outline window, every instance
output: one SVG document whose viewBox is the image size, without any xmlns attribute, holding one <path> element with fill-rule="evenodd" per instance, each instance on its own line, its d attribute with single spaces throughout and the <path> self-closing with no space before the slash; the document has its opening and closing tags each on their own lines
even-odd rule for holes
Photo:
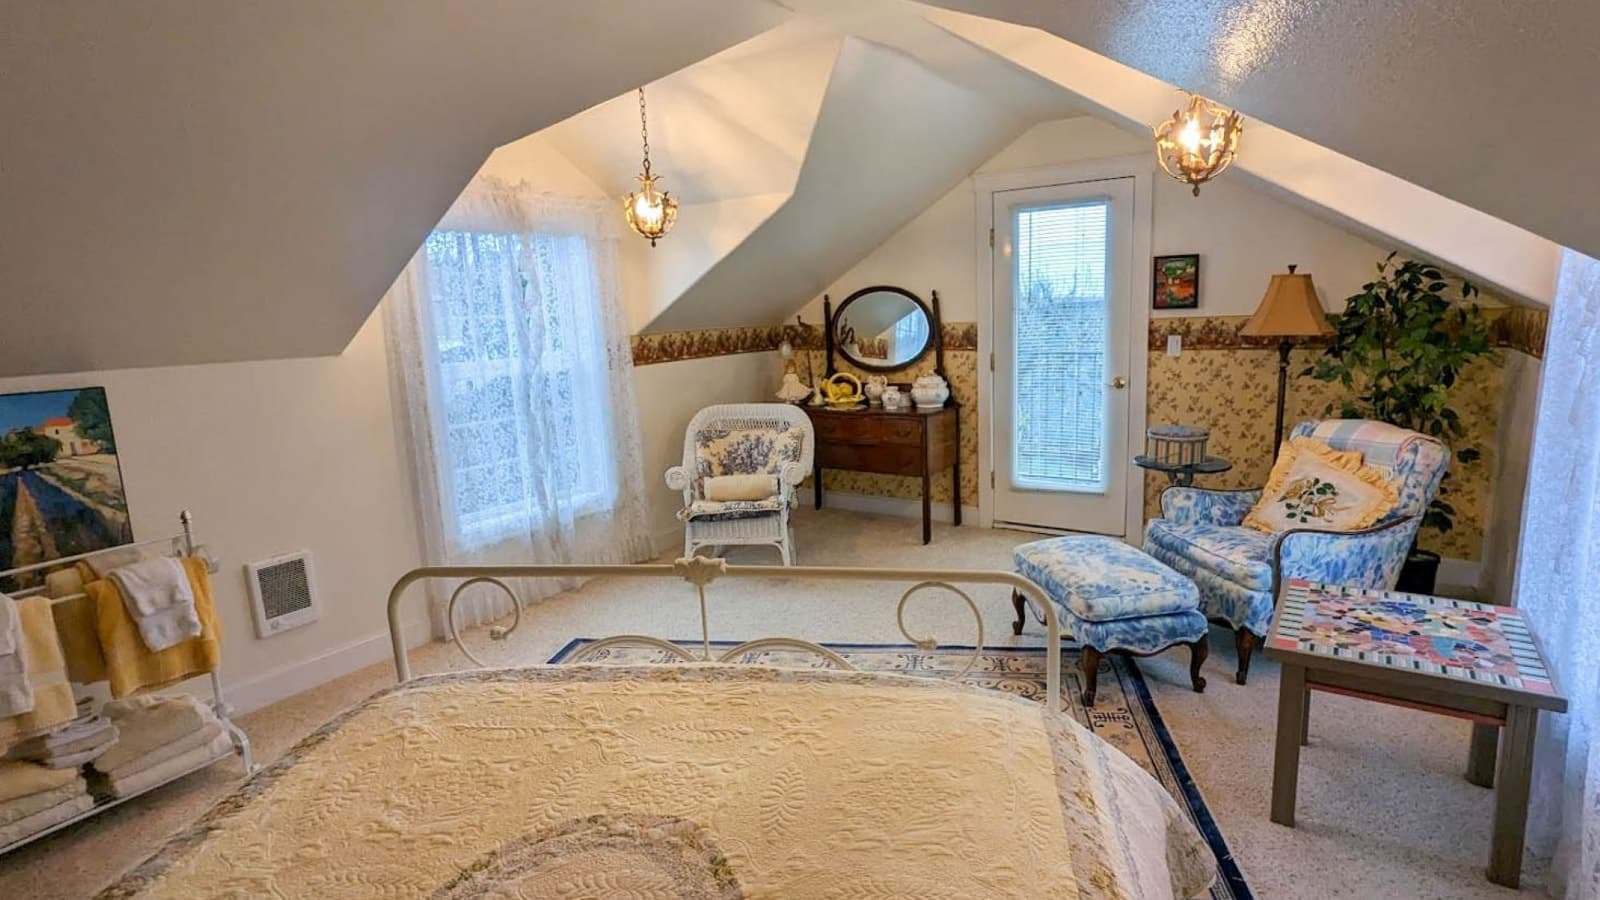
<svg viewBox="0 0 1600 900">
<path fill-rule="evenodd" d="M 1109 202 L 1094 201 L 1018 209 L 1015 214 L 1016 253 L 1015 330 L 1016 438 L 1014 442 L 1013 480 L 1020 486 L 1050 490 L 1100 492 L 1106 488 L 1105 399 L 1108 339 L 1107 263 L 1109 252 Z"/>
<path fill-rule="evenodd" d="M 535 521 L 556 513 L 547 507 L 561 505 L 578 514 L 606 509 L 616 497 L 615 461 L 609 450 L 609 404 L 605 398 L 607 354 L 600 326 L 594 262 L 587 239 L 577 235 L 513 234 L 440 230 L 428 237 L 424 249 L 427 280 L 428 350 L 435 354 L 442 435 L 440 489 L 457 545 L 469 548 L 488 545 L 510 536 L 526 535 Z"/>
</svg>

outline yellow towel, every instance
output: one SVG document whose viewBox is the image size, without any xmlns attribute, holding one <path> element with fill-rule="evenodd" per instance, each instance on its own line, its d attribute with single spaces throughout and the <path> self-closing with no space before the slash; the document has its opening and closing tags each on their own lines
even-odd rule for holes
<svg viewBox="0 0 1600 900">
<path fill-rule="evenodd" d="M 80 779 L 80 772 L 76 769 L 50 769 L 32 762 L 0 761 L 0 804 L 7 803 L 64 787 Z"/>
<path fill-rule="evenodd" d="M 84 592 L 72 598 L 56 602 L 52 610 L 64 657 L 69 680 L 79 684 L 88 684 L 107 679 L 106 662 L 101 650 L 95 601 Z"/>
<path fill-rule="evenodd" d="M 31 597 L 18 602 L 29 674 L 34 694 L 34 708 L 29 712 L 0 720 L 0 747 L 7 747 L 23 739 L 48 730 L 77 716 L 72 689 L 68 682 L 49 597 Z"/>
<path fill-rule="evenodd" d="M 94 600 L 100 646 L 113 697 L 119 698 L 140 690 L 160 687 L 215 670 L 220 663 L 220 634 L 205 560 L 191 557 L 181 560 L 193 589 L 196 609 L 202 628 L 200 636 L 157 652 L 150 651 L 141 638 L 137 625 L 127 612 L 120 592 L 109 579 L 100 579 L 85 585 L 86 592 Z"/>
</svg>

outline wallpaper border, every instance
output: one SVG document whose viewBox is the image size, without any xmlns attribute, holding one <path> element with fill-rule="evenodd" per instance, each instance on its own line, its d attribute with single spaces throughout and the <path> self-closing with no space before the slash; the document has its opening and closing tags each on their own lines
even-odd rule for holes
<svg viewBox="0 0 1600 900">
<path fill-rule="evenodd" d="M 776 351 L 786 337 L 797 350 L 822 350 L 824 346 L 820 325 L 806 323 L 802 324 L 730 327 L 696 330 L 635 334 L 630 337 L 630 347 L 634 365 L 638 366 L 756 352 Z M 946 352 L 976 351 L 978 339 L 978 323 L 974 321 L 944 322 L 942 330 Z"/>
<path fill-rule="evenodd" d="M 1165 352 L 1168 336 L 1181 336 L 1183 350 L 1262 350 L 1274 348 L 1277 342 L 1274 338 L 1247 337 L 1238 333 L 1250 316 L 1177 316 L 1150 319 L 1148 331 L 1148 351 Z M 1535 358 L 1543 358 L 1549 311 L 1527 307 L 1515 306 L 1485 310 L 1492 336 L 1497 346 L 1518 351 Z M 1308 338 L 1293 341 L 1296 347 L 1326 346 L 1326 339 Z"/>
</svg>

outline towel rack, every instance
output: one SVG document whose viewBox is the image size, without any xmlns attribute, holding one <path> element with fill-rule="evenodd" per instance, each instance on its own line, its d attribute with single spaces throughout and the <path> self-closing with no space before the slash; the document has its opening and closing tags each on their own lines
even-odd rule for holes
<svg viewBox="0 0 1600 900">
<path fill-rule="evenodd" d="M 183 509 L 179 515 L 181 532 L 170 536 L 115 546 L 0 571 L 0 584 L 15 576 L 59 568 L 107 554 L 124 553 L 130 550 L 165 546 L 168 552 L 177 557 L 194 557 L 204 559 L 208 573 L 215 574 L 219 571 L 218 562 L 196 538 L 192 513 Z M 113 798 L 98 799 L 88 810 L 52 826 L 0 847 L 0 856 L 158 788 L 208 767 L 228 757 L 223 756 L 209 760 L 136 792 Z M 214 671 L 208 675 L 213 695 L 209 705 L 231 740 L 247 775 L 257 771 L 249 738 L 231 719 L 235 711 L 226 698 L 220 674 Z M 41 585 L 10 593 L 10 603 L 42 594 L 47 589 Z M 52 605 L 84 596 L 81 592 L 51 599 Z"/>
</svg>

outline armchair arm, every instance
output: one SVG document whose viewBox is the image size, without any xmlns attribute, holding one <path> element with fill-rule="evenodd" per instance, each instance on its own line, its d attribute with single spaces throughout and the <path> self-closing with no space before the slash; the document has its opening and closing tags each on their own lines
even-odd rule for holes
<svg viewBox="0 0 1600 900">
<path fill-rule="evenodd" d="M 785 463 L 782 467 L 780 475 L 780 482 L 782 486 L 792 487 L 799 486 L 810 473 L 810 469 L 798 463 Z"/>
<path fill-rule="evenodd" d="M 1337 532 L 1314 529 L 1291 529 L 1275 537 L 1273 556 L 1274 585 L 1280 588 L 1286 580 L 1298 579 L 1356 587 L 1387 589 L 1395 583 L 1420 523 L 1420 517 L 1406 517 L 1355 532 Z"/>
<path fill-rule="evenodd" d="M 691 482 L 690 474 L 684 466 L 671 466 L 665 473 L 665 481 L 669 489 L 687 491 Z"/>
<path fill-rule="evenodd" d="M 1182 486 L 1170 486 L 1161 493 L 1160 502 L 1163 517 L 1178 524 L 1206 524 L 1224 526 L 1239 526 L 1261 495 L 1261 490 L 1235 490 L 1221 491 Z"/>
</svg>

